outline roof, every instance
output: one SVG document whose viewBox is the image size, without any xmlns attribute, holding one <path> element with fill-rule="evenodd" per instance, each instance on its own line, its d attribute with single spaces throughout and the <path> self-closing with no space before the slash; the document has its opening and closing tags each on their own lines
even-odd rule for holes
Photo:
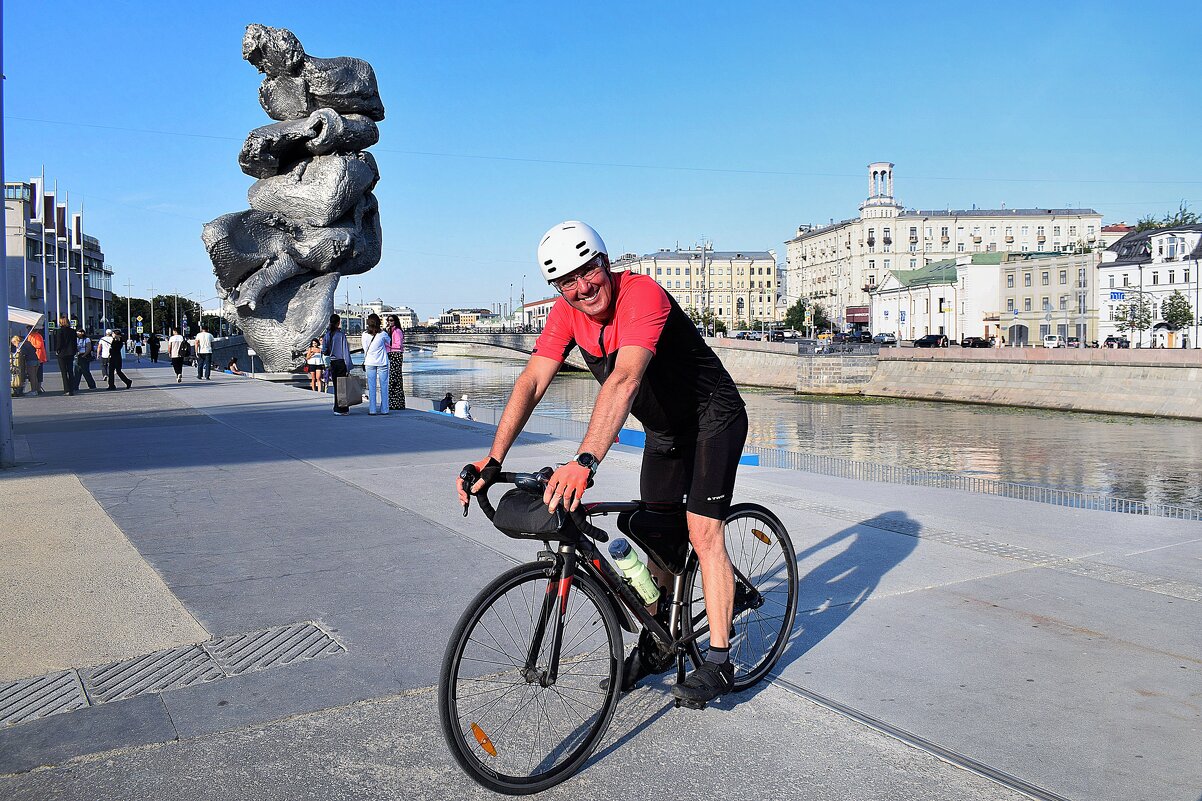
<svg viewBox="0 0 1202 801">
<path fill-rule="evenodd" d="M 1133 226 L 1120 223 L 1121 224 L 1114 224 L 1101 227 L 1101 232 L 1108 233 L 1123 233 L 1133 231 Z"/>
<path fill-rule="evenodd" d="M 1131 231 L 1106 249 L 1117 254 L 1113 264 L 1134 263 L 1147 262 L 1151 257 L 1151 237 L 1177 233 L 1202 233 L 1202 224 L 1190 224 L 1138 231 Z M 1202 237 L 1200 237 L 1193 250 L 1186 258 L 1195 259 L 1202 258 Z"/>
<path fill-rule="evenodd" d="M 706 261 L 753 260 L 766 260 L 775 261 L 773 254 L 768 251 L 712 251 L 706 250 Z M 692 251 L 665 250 L 636 257 L 631 260 L 688 261 L 700 261 L 700 251 Z"/>
<path fill-rule="evenodd" d="M 1019 217 L 1028 216 L 1080 216 L 1101 215 L 1096 211 L 1088 208 L 1068 209 L 1064 208 L 1056 209 L 1029 208 L 1001 209 L 974 209 L 965 210 L 948 209 L 940 210 L 924 210 L 906 209 L 898 216 L 902 218 L 913 217 L 986 217 L 1009 216 Z"/>
<path fill-rule="evenodd" d="M 910 271 L 892 270 L 891 272 L 901 286 L 908 287 L 953 284 L 957 279 L 957 260 L 953 258 L 930 263 L 919 269 Z M 973 254 L 977 255 L 995 255 L 993 254 Z"/>
</svg>

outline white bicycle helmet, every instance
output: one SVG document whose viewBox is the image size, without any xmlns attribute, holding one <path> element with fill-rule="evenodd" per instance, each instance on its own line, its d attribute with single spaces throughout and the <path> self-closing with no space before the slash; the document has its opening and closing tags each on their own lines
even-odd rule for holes
<svg viewBox="0 0 1202 801">
<path fill-rule="evenodd" d="M 549 282 L 562 277 L 580 268 L 599 254 L 607 254 L 606 246 L 599 234 L 588 224 L 578 221 L 566 221 L 551 228 L 542 238 L 538 247 L 537 256 L 540 268 L 545 279 Z"/>
</svg>

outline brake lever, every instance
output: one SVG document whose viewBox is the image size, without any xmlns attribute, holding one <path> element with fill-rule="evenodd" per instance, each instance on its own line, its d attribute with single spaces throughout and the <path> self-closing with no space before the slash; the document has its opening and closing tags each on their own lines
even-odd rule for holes
<svg viewBox="0 0 1202 801">
<path fill-rule="evenodd" d="M 464 466 L 459 475 L 460 480 L 466 493 L 470 497 L 463 504 L 463 517 L 467 518 L 470 505 L 470 499 L 473 494 L 471 488 L 479 479 L 479 474 L 473 465 L 469 464 Z"/>
</svg>

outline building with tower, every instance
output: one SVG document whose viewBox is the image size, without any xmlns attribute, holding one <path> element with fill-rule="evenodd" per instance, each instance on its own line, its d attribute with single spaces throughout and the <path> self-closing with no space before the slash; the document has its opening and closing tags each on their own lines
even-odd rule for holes
<svg viewBox="0 0 1202 801">
<path fill-rule="evenodd" d="M 868 196 L 860 206 L 858 216 L 825 225 L 801 225 L 795 237 L 786 242 L 787 305 L 803 297 L 820 305 L 839 329 L 847 330 L 869 329 L 872 319 L 870 294 L 894 271 L 914 271 L 936 262 L 952 260 L 963 254 L 1004 252 L 1025 253 L 1083 253 L 1103 248 L 1101 214 L 1091 209 L 1046 209 L 1042 208 L 942 210 L 907 209 L 894 196 L 894 163 L 876 162 L 868 165 Z"/>
</svg>

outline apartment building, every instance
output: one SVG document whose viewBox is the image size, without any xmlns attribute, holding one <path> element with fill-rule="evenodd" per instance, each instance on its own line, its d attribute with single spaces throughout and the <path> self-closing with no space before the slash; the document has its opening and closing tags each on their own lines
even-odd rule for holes
<svg viewBox="0 0 1202 801">
<path fill-rule="evenodd" d="M 1041 208 L 942 210 L 906 209 L 894 197 L 894 163 L 878 162 L 868 165 L 868 196 L 860 206 L 858 216 L 825 225 L 802 225 L 786 244 L 786 306 L 803 297 L 819 303 L 839 328 L 848 329 L 868 328 L 871 317 L 870 295 L 893 271 L 914 271 L 932 263 L 968 254 L 1003 252 L 1085 252 L 1101 248 L 1101 214 L 1091 209 L 1045 209 Z"/>
<path fill-rule="evenodd" d="M 1134 343 L 1146 347 L 1197 347 L 1200 343 L 1200 312 L 1199 261 L 1202 257 L 1202 223 L 1128 233 L 1101 254 L 1096 293 L 1099 314 L 1098 336 L 1125 335 Z M 1192 309 L 1192 325 L 1174 332 L 1163 318 L 1163 304 L 1175 291 L 1182 293 Z M 1142 296 L 1153 314 L 1150 329 L 1122 333 L 1116 323 Z"/>
<path fill-rule="evenodd" d="M 60 313 L 67 314 L 74 324 L 95 331 L 113 323 L 112 294 L 112 270 L 105 262 L 105 257 L 98 239 L 83 232 L 82 214 L 69 215 L 66 204 L 57 202 L 56 196 L 41 191 L 40 182 L 36 179 L 29 182 L 5 182 L 5 271 L 10 305 L 45 314 L 51 327 L 55 326 Z M 119 316 L 124 323 L 124 311 Z"/>
<path fill-rule="evenodd" d="M 721 320 L 730 331 L 783 320 L 786 307 L 774 251 L 716 251 L 708 247 L 702 248 L 664 250 L 640 256 L 629 252 L 612 262 L 612 269 L 651 276 L 687 311 L 699 313 L 709 310 L 716 320 Z"/>
<path fill-rule="evenodd" d="M 1005 342 L 1015 346 L 1040 343 L 1048 334 L 1057 334 L 1064 340 L 1076 336 L 1083 344 L 1098 339 L 1098 307 L 1096 301 L 1096 274 L 1101 255 L 1101 251 L 1072 254 L 1008 254 L 1008 260 L 1002 265 L 1001 280 L 1002 313 L 1000 322 Z"/>
</svg>

